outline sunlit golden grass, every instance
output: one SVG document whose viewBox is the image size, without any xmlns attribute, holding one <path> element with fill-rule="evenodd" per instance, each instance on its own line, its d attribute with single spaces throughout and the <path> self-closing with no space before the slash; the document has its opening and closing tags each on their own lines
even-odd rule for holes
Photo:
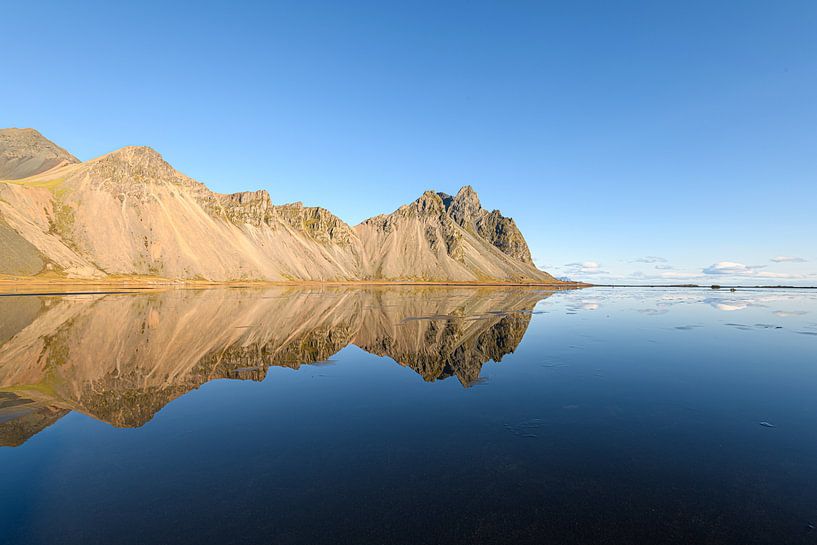
<svg viewBox="0 0 817 545">
<path fill-rule="evenodd" d="M 26 179 L 18 180 L 4 180 L 0 183 L 4 183 L 28 187 L 43 188 L 47 189 L 51 191 L 56 191 L 61 186 L 64 181 L 64 178 L 57 178 L 49 180 L 44 180 L 26 181 Z"/>
</svg>

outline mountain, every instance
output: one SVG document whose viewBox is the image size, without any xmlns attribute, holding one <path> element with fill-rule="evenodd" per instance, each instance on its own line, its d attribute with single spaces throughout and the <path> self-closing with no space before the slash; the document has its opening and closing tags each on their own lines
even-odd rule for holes
<svg viewBox="0 0 817 545">
<path fill-rule="evenodd" d="M 153 148 L 127 147 L 83 163 L 32 129 L 4 129 L 0 135 L 0 189 L 0 275 L 19 277 L 42 276 L 49 278 L 108 279 L 140 277 L 179 280 L 240 281 L 403 281 L 553 283 L 559 282 L 533 265 L 527 244 L 512 219 L 483 209 L 474 190 L 467 185 L 454 196 L 428 191 L 416 201 L 390 214 L 373 217 L 353 228 L 323 208 L 304 206 L 300 203 L 275 205 L 266 191 L 219 194 L 173 168 Z"/>
<path fill-rule="evenodd" d="M 500 361 L 518 346 L 527 330 L 535 304 L 551 295 L 552 291 L 508 287 L 488 288 L 417 286 L 370 286 L 363 288 L 341 286 L 296 288 L 279 286 L 263 290 L 226 289 L 149 291 L 141 294 L 97 294 L 80 297 L 0 297 L 1 315 L 16 317 L 7 324 L 0 323 L 0 446 L 20 444 L 73 409 L 119 427 L 140 427 L 169 402 L 214 379 L 264 380 L 270 367 L 299 368 L 303 365 L 324 362 L 350 343 L 379 356 L 385 356 L 429 382 L 455 377 L 465 388 L 477 382 L 485 362 Z"/>
<path fill-rule="evenodd" d="M 9 129 L 0 129 L 0 180 L 20 179 L 40 173 L 64 164 L 78 163 L 80 161 L 65 150 L 43 137 L 40 133 L 33 129 L 7 128 Z"/>
<path fill-rule="evenodd" d="M 391 213 L 370 218 L 354 228 L 362 242 L 366 257 L 366 273 L 368 277 L 399 281 L 425 281 L 443 279 L 463 281 L 495 281 L 552 283 L 556 280 L 533 265 L 527 244 L 512 219 L 503 217 L 498 211 L 488 212 L 481 207 L 477 195 L 470 186 L 464 186 L 455 197 L 427 190 L 418 200 Z"/>
</svg>

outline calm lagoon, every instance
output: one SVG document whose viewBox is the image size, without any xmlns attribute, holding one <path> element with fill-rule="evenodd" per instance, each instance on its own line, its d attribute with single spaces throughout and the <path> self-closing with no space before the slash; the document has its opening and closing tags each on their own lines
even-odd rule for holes
<svg viewBox="0 0 817 545">
<path fill-rule="evenodd" d="M 619 289 L 597 288 L 570 291 L 512 288 L 373 288 L 168 290 L 160 292 L 0 297 L 0 542 L 9 544 L 248 543 L 307 544 L 338 543 L 636 543 L 815 544 L 817 533 L 817 292 L 804 290 Z"/>
</svg>

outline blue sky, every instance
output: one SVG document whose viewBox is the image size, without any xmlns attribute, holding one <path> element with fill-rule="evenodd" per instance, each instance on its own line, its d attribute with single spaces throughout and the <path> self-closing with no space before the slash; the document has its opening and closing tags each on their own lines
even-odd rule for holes
<svg viewBox="0 0 817 545">
<path fill-rule="evenodd" d="M 513 216 L 526 235 L 537 263 L 553 273 L 586 280 L 671 281 L 817 284 L 817 1 L 771 2 L 316 2 L 222 3 L 15 2 L 3 7 L 3 80 L 0 89 L 0 126 L 32 126 L 85 160 L 125 145 L 151 145 L 178 169 L 222 192 L 267 188 L 276 202 L 302 201 L 327 207 L 351 224 L 409 202 L 427 188 L 454 193 L 462 184 L 474 185 L 485 206 Z"/>
</svg>

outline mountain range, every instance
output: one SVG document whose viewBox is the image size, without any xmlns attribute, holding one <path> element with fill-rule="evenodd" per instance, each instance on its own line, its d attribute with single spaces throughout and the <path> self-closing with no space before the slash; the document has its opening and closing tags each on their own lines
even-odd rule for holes
<svg viewBox="0 0 817 545">
<path fill-rule="evenodd" d="M 267 190 L 220 194 L 175 169 L 150 147 L 126 147 L 84 163 L 33 129 L 0 129 L 0 277 L 11 279 L 152 279 L 193 281 L 352 282 L 356 281 L 556 284 L 560 282 L 534 265 L 527 243 L 512 218 L 483 208 L 475 191 L 466 185 L 454 196 L 428 190 L 415 201 L 387 214 L 378 215 L 352 227 L 324 208 L 305 206 L 301 203 L 273 204 Z"/>
</svg>

